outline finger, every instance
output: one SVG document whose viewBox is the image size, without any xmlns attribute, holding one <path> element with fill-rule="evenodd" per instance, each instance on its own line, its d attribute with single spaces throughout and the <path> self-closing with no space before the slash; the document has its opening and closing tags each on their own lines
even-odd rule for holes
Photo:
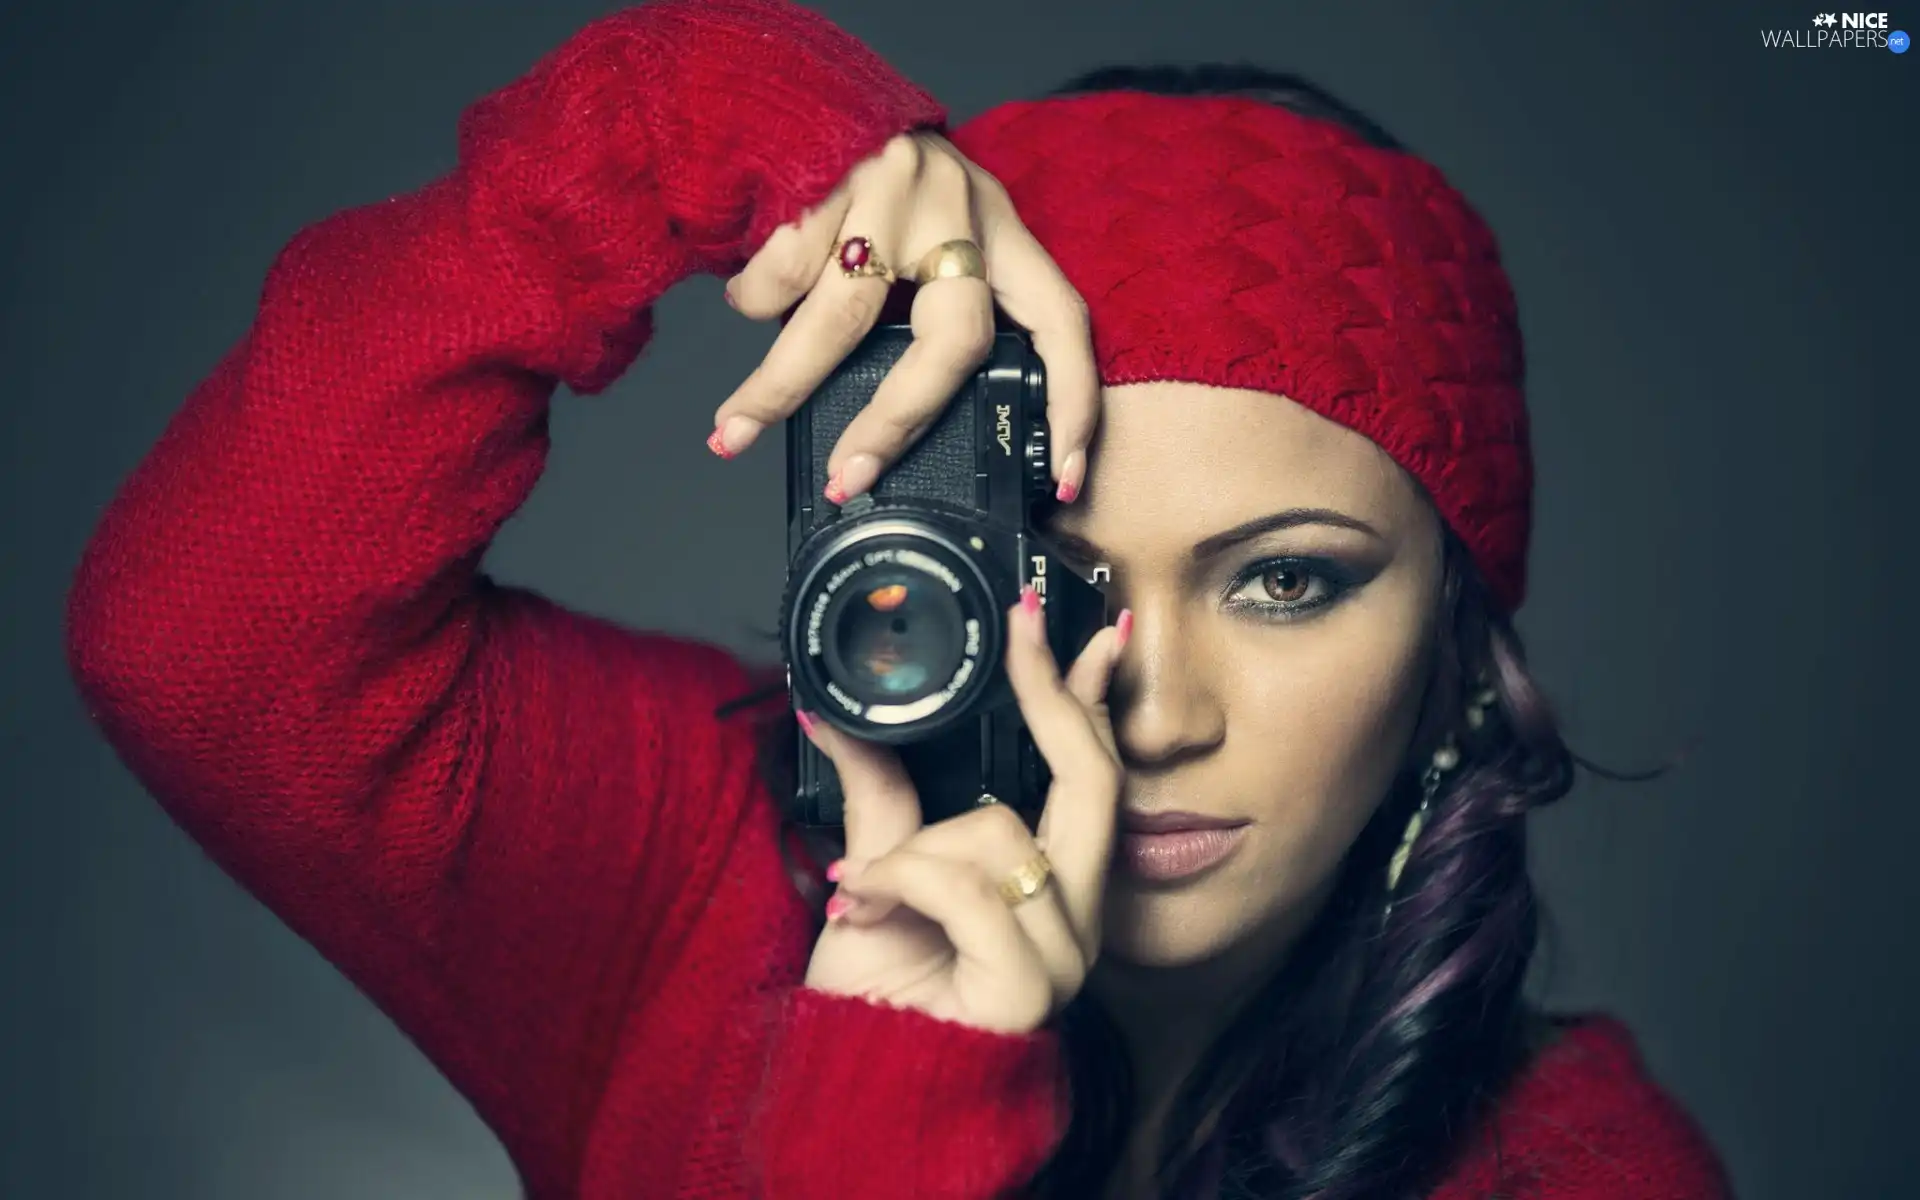
<svg viewBox="0 0 1920 1200">
<path fill-rule="evenodd" d="M 991 349 L 994 332 L 992 293 L 983 279 L 951 278 L 927 282 L 916 288 L 909 321 L 915 338 L 882 380 L 871 399 L 845 430 L 828 458 L 829 498 L 840 503 L 871 488 L 885 468 L 899 458 L 936 420 Z M 945 142 L 929 137 L 920 144 L 910 205 L 911 221 L 896 270 L 910 277 L 921 257 L 946 241 L 975 239 L 970 167 Z"/>
<path fill-rule="evenodd" d="M 922 828 L 900 846 L 900 850 L 971 862 L 998 878 L 1009 876 L 1041 852 L 1023 817 L 1009 806 L 992 802 Z M 836 882 L 853 881 L 872 866 L 872 860 L 849 857 L 831 866 L 828 879 Z M 892 905 L 888 901 L 862 903 L 861 913 L 877 920 Z"/>
<path fill-rule="evenodd" d="M 1054 777 L 1041 821 L 1042 839 L 1053 864 L 1068 915 L 1083 937 L 1091 939 L 1098 929 L 1101 899 L 1112 849 L 1121 775 L 1116 756 L 1095 727 L 1096 717 L 1061 677 L 1046 639 L 1043 616 L 1029 600 L 1012 610 L 1006 670 L 1030 736 Z M 1116 631 L 1102 630 L 1084 654 L 1105 655 L 1109 662 L 1103 667 L 1088 667 L 1082 678 L 1087 687 L 1110 677 L 1119 639 Z"/>
<path fill-rule="evenodd" d="M 1086 712 L 1096 735 L 1107 752 L 1118 762 L 1117 743 L 1113 732 L 1107 695 L 1131 626 L 1131 612 L 1123 610 L 1119 621 L 1112 627 L 1098 631 L 1083 649 L 1069 669 L 1065 681 L 1065 687 Z M 1050 845 L 1054 835 L 1050 818 L 1053 806 L 1049 803 L 1043 809 L 1036 827 L 1036 835 L 1042 845 Z"/>
<path fill-rule="evenodd" d="M 996 200 L 983 204 L 982 242 L 995 297 L 1008 316 L 1030 332 L 1035 350 L 1044 362 L 1053 476 L 1061 501 L 1072 502 L 1084 486 L 1088 451 L 1098 422 L 1100 387 L 1086 304 L 1041 245 L 1011 211 Z"/>
<path fill-rule="evenodd" d="M 897 755 L 883 746 L 853 738 L 810 714 L 798 713 L 797 717 L 804 733 L 833 764 L 841 786 L 846 853 L 849 860 L 876 859 L 896 849 L 921 828 L 923 818 L 917 794 Z"/>
<path fill-rule="evenodd" d="M 844 185 L 799 221 L 778 228 L 738 275 L 727 281 L 725 293 L 728 304 L 751 319 L 771 319 L 783 314 L 816 287 L 835 253 L 835 240 L 845 221 L 850 198 Z M 742 411 L 730 411 L 723 405 L 707 444 L 716 455 L 729 459 L 745 451 L 763 433 L 768 421 Z"/>
<path fill-rule="evenodd" d="M 750 319 L 765 320 L 778 318 L 815 288 L 832 257 L 852 199 L 845 184 L 798 221 L 777 228 L 741 271 L 727 282 L 725 290 L 730 304 Z"/>
<path fill-rule="evenodd" d="M 950 277 L 923 285 L 915 294 L 911 315 L 913 341 L 877 387 L 871 400 L 844 430 L 827 463 L 833 486 L 828 495 L 838 503 L 870 489 L 884 471 L 930 428 L 991 350 L 994 334 L 992 293 L 983 280 Z M 954 238 L 970 236 L 963 227 Z"/>
<path fill-rule="evenodd" d="M 747 444 L 767 426 L 792 414 L 867 335 L 882 312 L 890 284 L 880 276 L 850 276 L 831 260 L 771 346 L 766 358 L 716 411 L 715 424 L 729 453 L 734 453 L 734 431 L 748 432 Z M 884 262 L 898 241 L 896 226 L 907 196 L 905 185 L 895 185 L 893 175 L 876 175 L 874 184 L 856 193 L 829 260 L 847 238 L 864 237 Z"/>
<path fill-rule="evenodd" d="M 1006 672 L 1029 732 L 1056 780 L 1075 779 L 1080 772 L 1089 773 L 1092 781 L 1104 781 L 1110 773 L 1111 759 L 1094 731 L 1091 713 L 1062 677 L 1046 635 L 1044 613 L 1029 593 L 1009 613 L 1010 634 L 1006 657 Z M 1110 678 L 1118 637 L 1111 627 L 1096 634 L 1081 657 L 1102 656 L 1107 661 L 1096 667 L 1090 661 L 1085 671 L 1089 688 Z"/>
<path fill-rule="evenodd" d="M 987 805 L 926 827 L 907 841 L 900 851 L 974 863 L 994 881 L 1007 879 L 1041 853 L 1022 817 L 1007 805 Z M 1077 991 L 1090 959 L 1066 912 L 1058 888 L 1050 880 L 1039 893 L 1013 910 L 1039 951 L 1057 985 L 1067 994 Z M 887 895 L 862 895 L 846 916 L 846 922 L 859 927 L 885 921 L 901 901 Z M 868 863 L 843 862 L 840 881 L 849 885 L 848 898 L 855 896 Z"/>
<path fill-rule="evenodd" d="M 993 983 L 996 1007 L 1030 1012 L 1036 1025 L 1051 1013 L 1054 994 L 1053 976 L 1039 950 L 988 874 L 972 863 L 901 849 L 876 861 L 856 879 L 841 884 L 842 891 L 862 901 L 889 900 L 901 903 L 939 925 L 960 958 L 956 982 L 965 990 L 967 977 Z"/>
<path fill-rule="evenodd" d="M 1065 680 L 1066 688 L 1091 716 L 1094 728 L 1109 752 L 1117 758 L 1117 745 L 1112 730 L 1108 700 L 1111 684 L 1132 631 L 1133 617 L 1131 610 L 1122 609 L 1114 625 L 1095 634 L 1069 668 Z"/>
<path fill-rule="evenodd" d="M 1070 998 L 1082 988 L 1093 960 L 1093 948 L 1089 948 L 1067 914 L 1058 889 L 1050 883 L 1048 890 L 1013 909 L 1017 921 L 1031 940 L 1058 997 Z M 841 901 L 828 918 L 853 928 L 870 928 L 898 918 L 903 907 L 920 920 L 934 921 L 888 889 L 878 888 L 859 895 L 845 886 L 835 894 Z"/>
</svg>

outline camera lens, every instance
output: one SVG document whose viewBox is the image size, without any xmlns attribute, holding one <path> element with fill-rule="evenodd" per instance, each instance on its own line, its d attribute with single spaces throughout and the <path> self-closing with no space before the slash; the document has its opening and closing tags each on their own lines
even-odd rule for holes
<svg viewBox="0 0 1920 1200">
<path fill-rule="evenodd" d="M 1004 640 L 1002 612 L 1012 601 L 1013 587 L 987 553 L 988 542 L 961 518 L 894 508 L 834 522 L 801 545 L 792 563 L 782 629 L 795 703 L 862 737 L 901 744 L 931 736 L 970 717 L 990 686 Z"/>
<path fill-rule="evenodd" d="M 825 653 L 829 674 L 855 697 L 869 704 L 903 704 L 918 700 L 940 688 L 958 669 L 965 644 L 965 617 L 951 592 L 928 575 L 900 569 L 875 569 L 841 592 L 829 615 Z"/>
</svg>

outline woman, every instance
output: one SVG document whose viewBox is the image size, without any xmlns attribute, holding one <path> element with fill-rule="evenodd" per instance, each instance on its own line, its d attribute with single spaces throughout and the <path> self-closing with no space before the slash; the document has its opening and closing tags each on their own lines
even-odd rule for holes
<svg viewBox="0 0 1920 1200">
<path fill-rule="evenodd" d="M 1712 1197 L 1726 1188 L 1712 1154 L 1606 1017 L 1546 1021 L 1519 1001 L 1535 930 L 1521 819 L 1568 788 L 1571 761 L 1527 675 L 1507 617 L 1523 595 L 1529 476 L 1512 302 L 1485 231 L 1434 171 L 1310 90 L 1270 76 L 1193 81 L 1148 73 L 1085 80 L 1078 95 L 1000 109 L 945 139 L 941 109 L 843 33 L 784 0 L 664 0 L 599 22 L 466 118 L 458 170 L 415 194 L 333 217 L 298 236 L 271 270 L 255 326 L 198 391 L 103 520 L 72 596 L 70 655 L 84 694 L 125 760 L 211 855 L 384 1006 L 497 1130 L 534 1197 L 1441 1196 Z M 605 388 L 642 348 L 651 301 L 684 276 L 715 273 L 748 316 L 794 314 L 766 360 L 718 411 L 711 448 L 731 457 L 798 404 L 875 320 L 907 263 L 916 346 L 833 453 L 832 501 L 866 490 L 978 362 L 997 302 L 1046 358 L 1061 546 L 1110 565 L 1123 614 L 1062 674 L 1036 637 L 1032 596 L 1014 610 L 1007 670 L 1056 782 L 1036 831 L 1001 806 L 926 827 L 893 759 L 799 714 L 847 783 L 847 840 L 823 875 L 840 885 L 823 916 L 792 887 L 751 724 L 715 715 L 754 686 L 719 650 L 613 628 L 479 576 L 481 551 L 538 478 L 553 387 Z"/>
</svg>

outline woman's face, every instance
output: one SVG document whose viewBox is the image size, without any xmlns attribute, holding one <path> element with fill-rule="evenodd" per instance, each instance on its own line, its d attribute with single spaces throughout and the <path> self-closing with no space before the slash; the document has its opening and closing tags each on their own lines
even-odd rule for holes
<svg viewBox="0 0 1920 1200">
<path fill-rule="evenodd" d="M 1248 821 L 1229 857 L 1196 875 L 1160 883 L 1116 865 L 1107 890 L 1104 954 L 1146 967 L 1190 964 L 1277 929 L 1295 929 L 1311 912 L 1406 757 L 1426 681 L 1443 557 L 1439 522 L 1411 479 L 1369 440 L 1276 395 L 1172 382 L 1114 387 L 1105 393 L 1102 429 L 1083 500 L 1062 513 L 1053 530 L 1067 556 L 1111 564 L 1116 604 L 1132 608 L 1136 626 L 1112 694 L 1114 727 L 1128 777 L 1122 812 L 1186 812 Z"/>
</svg>

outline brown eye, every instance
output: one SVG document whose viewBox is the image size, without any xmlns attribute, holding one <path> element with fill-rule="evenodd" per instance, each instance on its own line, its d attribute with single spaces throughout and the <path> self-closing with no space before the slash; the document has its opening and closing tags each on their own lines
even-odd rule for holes
<svg viewBox="0 0 1920 1200">
<path fill-rule="evenodd" d="M 1288 604 L 1297 603 L 1305 598 L 1310 588 L 1312 577 L 1311 573 L 1291 567 L 1276 567 L 1262 573 L 1260 577 L 1263 591 L 1270 601 Z"/>
<path fill-rule="evenodd" d="M 1228 608 L 1263 620 L 1286 621 L 1306 616 L 1338 601 L 1358 584 L 1355 576 L 1336 562 L 1320 558 L 1278 558 L 1249 564 L 1235 579 L 1225 599 Z"/>
</svg>

